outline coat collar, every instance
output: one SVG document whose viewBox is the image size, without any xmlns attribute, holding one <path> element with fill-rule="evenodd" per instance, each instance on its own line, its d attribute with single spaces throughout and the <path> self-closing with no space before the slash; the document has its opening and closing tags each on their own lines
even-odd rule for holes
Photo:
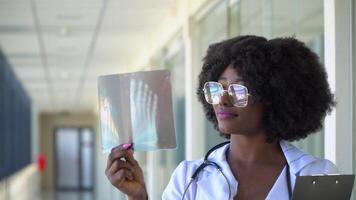
<svg viewBox="0 0 356 200">
<path fill-rule="evenodd" d="M 298 148 L 294 146 L 294 145 L 290 143 L 285 141 L 281 141 L 280 144 L 281 147 L 286 159 L 288 164 L 289 164 L 291 173 L 295 174 L 293 175 L 298 175 L 303 168 L 313 162 L 317 160 L 315 157 L 302 151 Z"/>
<path fill-rule="evenodd" d="M 315 157 L 302 151 L 289 142 L 282 140 L 281 142 L 280 140 L 280 145 L 288 164 L 289 164 L 291 173 L 295 174 L 293 175 L 298 175 L 301 170 L 306 166 L 311 163 L 315 161 L 316 159 Z M 230 144 L 227 144 L 220 148 L 210 154 L 208 159 L 211 161 L 215 162 L 219 165 L 226 171 L 231 171 L 226 159 L 226 152 L 229 148 Z M 205 168 L 207 172 L 210 172 L 216 169 L 213 167 L 209 167 Z"/>
<path fill-rule="evenodd" d="M 215 191 L 214 195 L 217 199 L 226 198 L 226 194 L 228 194 L 228 186 L 224 178 L 216 168 L 212 166 L 208 166 L 202 171 L 198 177 L 197 183 L 199 188 L 205 191 L 201 191 L 201 195 L 212 195 L 210 191 Z M 310 155 L 303 152 L 293 145 L 285 141 L 281 141 L 280 145 L 286 159 L 290 167 L 291 180 L 293 189 L 296 177 L 303 168 L 309 164 L 316 160 L 316 158 Z M 212 152 L 209 156 L 209 160 L 217 163 L 221 168 L 226 177 L 229 182 L 232 196 L 236 195 L 238 183 L 233 174 L 229 166 L 225 156 L 230 144 L 228 144 Z M 273 199 L 276 194 L 281 196 L 281 193 L 276 191 L 275 185 L 281 185 L 285 186 L 287 184 L 281 184 L 276 182 L 268 195 L 268 199 Z M 280 176 L 286 173 L 284 168 Z M 285 194 L 282 195 L 288 195 L 287 190 L 283 190 Z M 220 184 L 211 184 L 213 181 Z M 276 181 L 284 181 L 284 179 L 278 180 Z M 203 198 L 197 198 L 200 199 L 205 199 Z"/>
</svg>

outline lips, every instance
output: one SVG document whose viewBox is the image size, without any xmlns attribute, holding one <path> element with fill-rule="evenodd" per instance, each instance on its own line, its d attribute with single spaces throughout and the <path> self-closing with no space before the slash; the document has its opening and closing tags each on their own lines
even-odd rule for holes
<svg viewBox="0 0 356 200">
<path fill-rule="evenodd" d="M 225 111 L 219 111 L 218 113 L 217 111 L 217 116 L 218 118 L 223 120 L 226 119 L 230 119 L 238 116 L 238 115 L 231 112 Z"/>
</svg>

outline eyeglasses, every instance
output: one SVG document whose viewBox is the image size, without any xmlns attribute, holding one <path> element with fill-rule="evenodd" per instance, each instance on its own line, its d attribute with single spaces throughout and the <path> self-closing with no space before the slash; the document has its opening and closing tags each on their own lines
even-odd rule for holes
<svg viewBox="0 0 356 200">
<path fill-rule="evenodd" d="M 245 86 L 238 84 L 231 84 L 228 86 L 228 90 L 224 90 L 224 89 L 221 83 L 215 82 L 206 82 L 203 89 L 206 101 L 210 104 L 219 104 L 220 102 L 221 97 L 223 96 L 225 91 L 228 92 L 230 99 L 234 106 L 239 107 L 246 107 L 248 103 L 248 97 L 250 94 L 249 95 L 248 90 Z"/>
</svg>

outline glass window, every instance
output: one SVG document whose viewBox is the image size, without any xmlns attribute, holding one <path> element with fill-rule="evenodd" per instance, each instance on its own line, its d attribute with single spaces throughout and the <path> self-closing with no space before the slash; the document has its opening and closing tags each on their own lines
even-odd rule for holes
<svg viewBox="0 0 356 200">
<path fill-rule="evenodd" d="M 228 17 L 227 13 L 228 5 L 228 1 L 221 1 L 216 5 L 209 10 L 206 15 L 205 15 L 198 21 L 196 26 L 197 30 L 198 50 L 198 55 L 197 59 L 199 59 L 199 73 L 202 65 L 201 59 L 205 56 L 207 48 L 211 44 L 228 38 Z M 218 143 L 224 141 L 224 138 L 219 135 L 218 131 L 215 130 L 212 123 L 204 119 L 204 125 L 203 123 L 204 128 L 205 140 L 205 151 L 206 151 Z"/>
<path fill-rule="evenodd" d="M 206 13 L 204 17 L 199 20 L 196 27 L 198 43 L 199 48 L 198 57 L 201 58 L 204 56 L 209 45 L 215 42 L 218 42 L 228 37 L 228 28 L 227 1 L 222 1 Z"/>
<path fill-rule="evenodd" d="M 323 10 L 323 0 L 307 1 L 309 0 L 273 0 L 269 1 L 251 0 L 238 0 L 230 6 L 230 14 L 229 18 L 231 23 L 229 25 L 231 37 L 241 34 L 243 35 L 247 34 L 260 35 L 269 38 L 291 36 L 295 37 L 302 41 L 319 55 L 321 62 L 324 60 L 324 54 L 323 37 L 324 33 Z M 304 150 L 312 154 L 320 157 L 324 157 L 324 136 L 323 130 L 316 134 L 311 135 L 306 139 L 294 143 Z"/>
<path fill-rule="evenodd" d="M 174 120 L 177 142 L 177 148 L 173 150 L 156 151 L 145 153 L 139 153 L 138 159 L 143 170 L 147 181 L 148 181 L 146 185 L 151 199 L 161 199 L 161 196 L 170 179 L 172 173 L 177 166 L 185 157 L 185 75 L 185 55 L 183 41 L 181 34 L 178 34 L 172 41 L 167 44 L 167 47 L 162 49 L 153 56 L 151 60 L 151 65 L 158 69 L 168 69 L 171 73 L 172 93 L 172 97 Z"/>
<path fill-rule="evenodd" d="M 229 10 L 230 12 L 228 13 L 230 13 L 228 17 L 229 17 L 229 25 L 228 23 L 229 29 L 229 36 L 232 37 L 239 35 L 240 35 L 241 27 L 241 8 L 240 10 L 241 5 L 240 1 L 238 1 L 236 2 L 230 6 Z"/>
</svg>

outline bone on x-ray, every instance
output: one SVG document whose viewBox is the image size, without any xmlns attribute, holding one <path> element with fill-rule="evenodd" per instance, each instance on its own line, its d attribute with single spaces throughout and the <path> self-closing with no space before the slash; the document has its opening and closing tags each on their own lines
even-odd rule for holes
<svg viewBox="0 0 356 200">
<path fill-rule="evenodd" d="M 120 144 L 129 143 L 133 143 L 134 151 L 146 151 L 151 150 L 176 148 L 176 140 L 172 108 L 170 74 L 168 70 L 159 70 L 155 71 L 150 71 L 119 74 L 101 76 L 98 78 L 99 100 L 99 107 L 102 147 L 103 151 L 107 153 L 114 147 Z"/>
</svg>

